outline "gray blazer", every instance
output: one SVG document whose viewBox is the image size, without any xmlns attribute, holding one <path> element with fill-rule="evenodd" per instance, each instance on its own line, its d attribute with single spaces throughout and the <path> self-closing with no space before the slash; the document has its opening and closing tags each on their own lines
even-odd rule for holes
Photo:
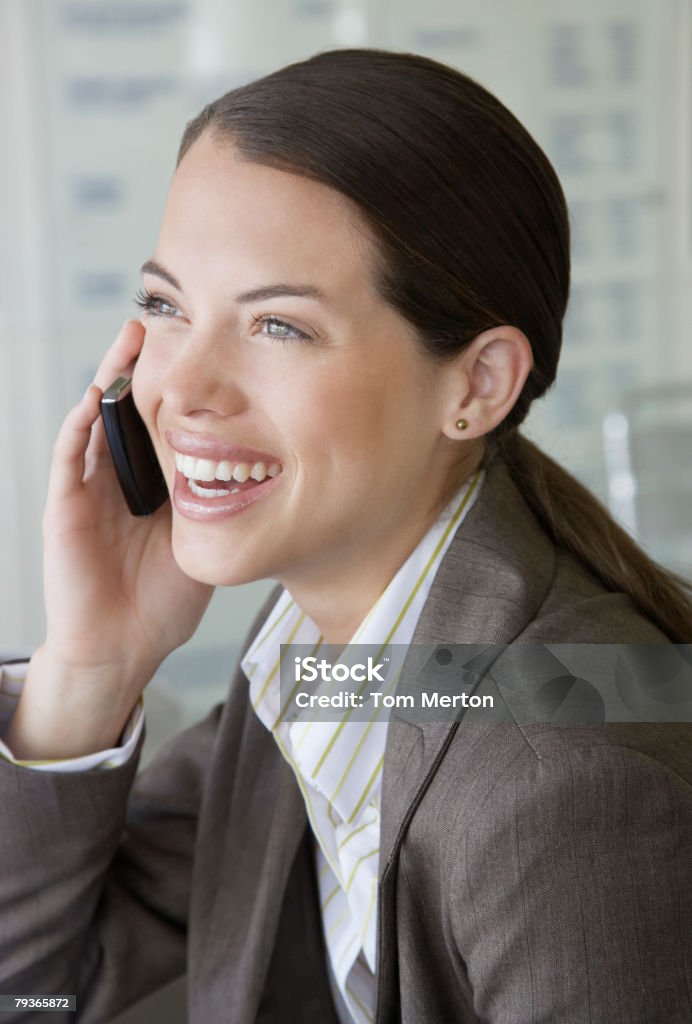
<svg viewBox="0 0 692 1024">
<path fill-rule="evenodd" d="M 620 594 L 608 593 L 570 556 L 556 549 L 525 505 L 501 461 L 490 468 L 484 488 L 441 564 L 413 638 L 435 653 L 406 672 L 410 688 L 468 656 L 452 645 L 498 644 L 476 675 L 479 691 L 497 694 L 505 710 L 499 719 L 478 711 L 427 723 L 398 711 L 388 730 L 383 782 L 378 941 L 378 1024 L 477 1024 L 690 1024 L 692 1014 L 692 727 L 604 720 L 587 699 L 584 724 L 564 725 L 554 693 L 568 694 L 574 674 L 546 673 L 547 643 L 664 644 L 664 637 Z M 291 770 L 249 705 L 247 681 L 237 671 L 226 703 L 179 737 L 135 780 L 135 762 L 111 770 L 69 774 L 41 774 L 0 762 L 0 993 L 77 993 L 77 1020 L 102 1024 L 127 1005 L 187 970 L 190 1024 L 337 1024 L 324 967 L 325 955 L 305 807 Z M 599 679 L 583 684 L 600 709 L 613 707 L 609 697 L 599 700 Z M 51 1022 L 75 1020 L 75 1014 L 52 1014 Z M 44 1019 L 14 1014 L 7 1022 Z"/>
</svg>

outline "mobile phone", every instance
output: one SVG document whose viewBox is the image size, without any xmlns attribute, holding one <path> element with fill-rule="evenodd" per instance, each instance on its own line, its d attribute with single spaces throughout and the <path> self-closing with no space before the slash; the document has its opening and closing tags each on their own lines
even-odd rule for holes
<svg viewBox="0 0 692 1024">
<path fill-rule="evenodd" d="M 134 404 L 131 378 L 119 377 L 104 391 L 101 401 L 101 412 L 107 440 L 121 489 L 131 513 L 136 516 L 148 516 L 155 512 L 168 497 L 165 481 L 147 430 Z"/>
</svg>

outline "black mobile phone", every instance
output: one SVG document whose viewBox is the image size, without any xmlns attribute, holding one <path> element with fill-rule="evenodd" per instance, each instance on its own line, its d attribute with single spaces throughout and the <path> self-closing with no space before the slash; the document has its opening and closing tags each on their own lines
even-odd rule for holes
<svg viewBox="0 0 692 1024">
<path fill-rule="evenodd" d="M 131 378 L 119 377 L 104 392 L 101 401 L 101 412 L 108 444 L 122 491 L 131 513 L 136 516 L 148 516 L 157 510 L 168 497 L 165 481 L 147 430 L 135 406 L 132 394 Z"/>
</svg>

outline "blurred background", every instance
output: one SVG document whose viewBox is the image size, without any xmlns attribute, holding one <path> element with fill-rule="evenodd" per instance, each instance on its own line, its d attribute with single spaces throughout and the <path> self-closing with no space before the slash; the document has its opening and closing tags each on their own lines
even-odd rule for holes
<svg viewBox="0 0 692 1024">
<path fill-rule="evenodd" d="M 1 645 L 28 648 L 42 639 L 41 514 L 52 442 L 65 411 L 78 399 L 124 318 L 133 315 L 139 264 L 152 254 L 181 131 L 206 100 L 290 61 L 335 46 L 368 45 L 421 52 L 457 66 L 493 90 L 518 115 L 551 157 L 563 181 L 572 213 L 574 274 L 559 384 L 533 412 L 526 431 L 591 487 L 657 559 L 692 577 L 692 0 L 584 0 L 578 12 L 568 0 L 487 0 L 482 4 L 452 0 L 146 0 L 0 0 L 0 134 L 3 155 L 0 167 L 0 458 Z M 156 683 L 162 706 L 151 721 L 151 745 L 176 725 L 195 718 L 224 691 L 233 655 L 270 583 L 218 592 L 194 641 L 165 664 Z"/>
<path fill-rule="evenodd" d="M 581 0 L 484 0 L 237 0 L 0 0 L 0 455 L 5 468 L 0 477 L 0 645 L 29 649 L 42 638 L 41 518 L 52 440 L 67 409 L 79 398 L 124 318 L 133 315 L 139 265 L 154 252 L 158 227 L 182 129 L 204 103 L 229 89 L 293 60 L 336 46 L 368 45 L 423 53 L 461 68 L 495 92 L 523 121 L 554 162 L 568 195 L 573 229 L 574 279 L 558 385 L 533 413 L 526 432 L 585 482 L 658 560 L 692 578 L 692 0 Z M 270 583 L 218 591 L 194 641 L 167 660 L 148 692 L 148 758 L 163 738 L 199 716 L 224 693 L 237 648 Z M 181 997 L 174 988 L 167 1009 L 163 1003 L 145 1019 L 175 1020 Z"/>
<path fill-rule="evenodd" d="M 288 62 L 334 46 L 368 45 L 421 52 L 459 67 L 493 90 L 524 122 L 554 162 L 568 195 L 573 231 L 573 287 L 558 385 L 532 414 L 526 431 L 591 487 L 657 559 L 692 577 L 692 0 L 583 0 L 579 14 L 568 0 L 488 0 L 484 4 L 451 0 L 138 0 L 0 0 L 0 128 L 3 156 L 0 166 L 0 455 L 5 468 L 0 478 L 1 644 L 30 647 L 42 639 L 41 514 L 52 442 L 65 411 L 79 398 L 124 318 L 133 314 L 139 266 L 155 249 L 159 221 L 183 126 L 209 99 Z M 151 745 L 177 722 L 195 718 L 223 692 L 234 652 L 270 584 L 264 583 L 218 592 L 194 641 L 167 662 L 160 675 L 161 714 L 151 721 Z"/>
</svg>

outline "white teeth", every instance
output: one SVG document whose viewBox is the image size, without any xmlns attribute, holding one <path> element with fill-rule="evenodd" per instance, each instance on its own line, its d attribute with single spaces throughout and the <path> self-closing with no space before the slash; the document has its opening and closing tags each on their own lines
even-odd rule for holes
<svg viewBox="0 0 692 1024">
<path fill-rule="evenodd" d="M 277 476 L 281 471 L 281 465 L 277 463 L 268 464 L 260 461 L 253 464 L 245 462 L 234 463 L 228 460 L 217 462 L 207 459 L 199 459 L 175 451 L 175 468 L 191 481 L 211 482 L 215 480 L 224 481 L 235 481 L 239 483 L 245 483 L 250 478 L 257 482 L 261 482 L 267 477 L 272 478 Z M 209 496 L 213 496 L 214 492 L 207 488 L 204 492 Z"/>
<path fill-rule="evenodd" d="M 210 460 L 198 459 L 194 473 L 194 479 L 209 482 L 215 480 L 216 470 L 216 463 Z"/>
<path fill-rule="evenodd" d="M 226 489 L 204 488 L 195 483 L 192 479 L 188 481 L 188 487 L 192 493 L 199 497 L 206 498 L 227 497 L 230 492 Z"/>
</svg>

